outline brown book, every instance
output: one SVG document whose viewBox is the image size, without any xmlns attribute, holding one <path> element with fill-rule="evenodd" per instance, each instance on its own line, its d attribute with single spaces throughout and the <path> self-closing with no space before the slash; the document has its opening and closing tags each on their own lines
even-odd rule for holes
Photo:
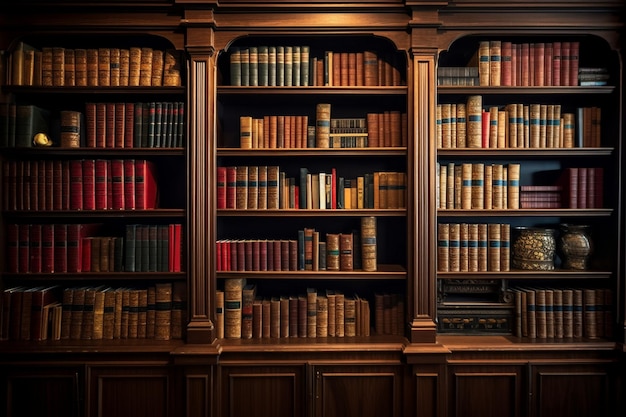
<svg viewBox="0 0 626 417">
<path fill-rule="evenodd" d="M 335 294 L 335 337 L 345 337 L 345 296 L 342 291 L 336 289 Z"/>
<path fill-rule="evenodd" d="M 111 52 L 110 48 L 98 48 L 98 86 L 110 86 L 111 76 Z"/>
<path fill-rule="evenodd" d="M 73 340 L 77 340 L 81 339 L 82 334 L 83 320 L 83 316 L 85 299 L 86 287 L 78 287 L 74 289 L 72 299 L 72 307 L 69 338 Z"/>
<path fill-rule="evenodd" d="M 74 49 L 68 48 L 64 50 L 64 86 L 76 86 L 76 55 Z"/>
<path fill-rule="evenodd" d="M 249 166 L 238 166 L 236 172 L 236 209 L 248 209 L 248 186 Z"/>
<path fill-rule="evenodd" d="M 583 310 L 582 317 L 583 329 L 582 336 L 589 338 L 598 338 L 597 315 L 597 309 L 595 289 L 587 289 L 582 290 L 583 296 Z"/>
<path fill-rule="evenodd" d="M 263 299 L 257 296 L 254 300 L 252 310 L 253 310 L 252 331 L 252 338 L 259 339 L 263 337 Z"/>
<path fill-rule="evenodd" d="M 449 264 L 449 271 L 454 272 L 460 272 L 460 223 L 450 223 L 449 226 L 448 252 Z"/>
<path fill-rule="evenodd" d="M 169 49 L 164 51 L 163 64 L 163 77 L 162 86 L 181 86 L 182 82 L 181 75 L 181 59 L 180 54 L 177 50 Z"/>
<path fill-rule="evenodd" d="M 241 338 L 245 339 L 249 339 L 253 337 L 253 305 L 256 295 L 257 288 L 255 284 L 246 284 L 242 290 L 241 324 Z"/>
<path fill-rule="evenodd" d="M 119 86 L 129 86 L 130 66 L 130 49 L 120 49 L 119 68 Z"/>
<path fill-rule="evenodd" d="M 290 308 L 290 301 L 288 296 L 279 296 L 280 322 L 280 331 L 279 333 L 281 338 L 286 338 L 290 336 L 290 315 L 291 317 Z"/>
<path fill-rule="evenodd" d="M 437 257 L 437 271 L 442 272 L 450 272 L 450 223 L 439 223 L 437 226 L 438 233 L 437 240 L 438 244 Z"/>
<path fill-rule="evenodd" d="M 271 338 L 271 300 L 267 298 L 263 298 L 262 303 L 262 338 Z"/>
<path fill-rule="evenodd" d="M 330 148 L 330 131 L 331 109 L 331 104 L 325 103 L 318 103 L 316 107 L 316 139 L 315 146 L 318 148 Z"/>
<path fill-rule="evenodd" d="M 356 336 L 357 319 L 356 312 L 356 299 L 352 296 L 344 296 L 344 333 L 345 337 L 351 337 Z"/>
<path fill-rule="evenodd" d="M 93 326 L 92 339 L 96 340 L 100 340 L 104 338 L 104 327 L 105 309 L 105 305 L 106 289 L 100 287 L 95 289 L 94 297 L 93 312 Z"/>
<path fill-rule="evenodd" d="M 131 47 L 129 50 L 129 86 L 139 86 L 140 84 L 141 73 L 142 57 L 142 49 L 138 47 Z"/>
<path fill-rule="evenodd" d="M 225 309 L 224 290 L 217 289 L 215 295 L 215 304 L 216 302 L 215 311 L 215 318 L 216 322 L 215 326 L 216 330 L 216 337 L 219 339 L 223 339 L 225 334 L 224 331 L 225 322 L 224 321 L 224 307 Z"/>
<path fill-rule="evenodd" d="M 316 337 L 326 337 L 330 334 L 328 332 L 329 326 L 329 312 L 328 307 L 329 301 L 326 295 L 321 293 L 317 295 L 316 328 Z"/>
<path fill-rule="evenodd" d="M 572 300 L 573 310 L 573 338 L 580 338 L 586 336 L 584 327 L 585 325 L 584 317 L 585 313 L 585 297 L 584 290 L 580 289 L 573 289 L 573 296 Z M 588 300 L 591 302 L 591 299 Z"/>
<path fill-rule="evenodd" d="M 41 78 L 41 86 L 53 86 L 53 77 L 52 73 L 53 69 L 53 54 L 52 47 L 42 47 L 41 69 L 42 73 Z M 13 55 L 13 69 L 12 73 L 13 77 L 12 84 L 17 85 L 15 77 L 18 76 L 22 79 L 22 69 L 18 69 L 19 65 L 23 65 L 23 52 L 15 51 Z M 15 54 L 17 53 L 21 54 L 22 58 L 22 63 L 20 64 L 19 58 L 17 61 Z"/>
<path fill-rule="evenodd" d="M 65 86 L 65 48 L 61 47 L 52 47 L 52 86 Z"/>
<path fill-rule="evenodd" d="M 137 322 L 136 326 L 137 330 L 136 334 L 138 339 L 145 339 L 147 336 L 147 322 L 148 300 L 148 290 L 145 288 L 136 290 L 138 299 L 137 306 Z"/>
<path fill-rule="evenodd" d="M 307 332 L 306 337 L 311 338 L 315 338 L 317 335 L 317 290 L 314 288 L 307 288 Z"/>
<path fill-rule="evenodd" d="M 109 58 L 110 64 L 110 77 L 109 86 L 120 86 L 120 69 L 121 61 L 120 63 L 121 55 L 121 50 L 118 48 L 110 48 Z"/>
<path fill-rule="evenodd" d="M 164 64 L 164 51 L 155 49 L 152 52 L 152 62 L 151 85 L 154 86 L 163 86 Z"/>
<path fill-rule="evenodd" d="M 66 148 L 77 148 L 81 146 L 81 135 L 83 115 L 80 112 L 76 111 L 65 110 L 60 112 L 60 120 L 61 124 L 60 129 L 61 130 L 60 137 L 61 142 L 59 146 Z"/>
<path fill-rule="evenodd" d="M 242 337 L 241 327 L 242 323 L 242 305 L 243 289 L 246 283 L 244 278 L 230 278 L 225 280 L 224 287 L 224 301 L 225 333 L 225 337 L 235 339 Z"/>
<path fill-rule="evenodd" d="M 274 338 L 280 338 L 280 333 L 281 327 L 280 323 L 281 315 L 280 301 L 280 297 L 275 296 L 271 298 L 269 302 L 270 306 L 269 327 L 269 337 Z"/>
<path fill-rule="evenodd" d="M 139 73 L 139 86 L 152 86 L 152 73 L 153 53 L 153 49 L 149 47 L 142 47 L 141 50 L 140 62 Z M 132 54 L 131 56 L 131 66 L 132 64 Z"/>
<path fill-rule="evenodd" d="M 345 271 L 349 271 L 353 270 L 353 237 L 352 233 L 340 233 L 340 270 Z"/>
<path fill-rule="evenodd" d="M 103 306 L 102 329 L 102 339 L 109 340 L 114 339 L 115 317 L 115 312 L 116 294 L 115 289 L 108 287 L 110 288 L 105 288 L 102 292 L 104 295 Z"/>
<path fill-rule="evenodd" d="M 134 339 L 138 338 L 139 316 L 139 291 L 141 290 L 135 289 L 129 290 L 129 294 L 128 325 L 128 339 Z M 171 307 L 170 309 L 170 316 L 171 314 Z"/>
<path fill-rule="evenodd" d="M 488 260 L 488 270 L 494 272 L 501 272 L 501 225 L 497 223 L 487 224 L 488 242 L 487 256 Z"/>
<path fill-rule="evenodd" d="M 156 307 L 155 340 L 170 340 L 171 336 L 171 324 L 172 302 L 172 283 L 156 283 Z"/>
<path fill-rule="evenodd" d="M 98 58 L 99 50 L 96 48 L 89 48 L 86 50 L 87 86 L 99 86 L 99 63 Z"/>
</svg>

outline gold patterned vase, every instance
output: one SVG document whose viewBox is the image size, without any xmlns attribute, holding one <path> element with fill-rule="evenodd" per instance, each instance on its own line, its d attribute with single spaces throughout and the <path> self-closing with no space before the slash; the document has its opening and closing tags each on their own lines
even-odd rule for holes
<svg viewBox="0 0 626 417">
<path fill-rule="evenodd" d="M 593 250 L 593 244 L 590 235 L 590 226 L 588 225 L 560 224 L 561 233 L 559 239 L 559 250 L 560 254 L 563 258 L 563 268 L 568 269 L 583 270 L 587 269 L 590 256 Z"/>
<path fill-rule="evenodd" d="M 512 247 L 512 267 L 525 270 L 554 270 L 554 258 L 556 250 L 556 229 L 533 227 L 514 227 L 515 236 Z"/>
</svg>

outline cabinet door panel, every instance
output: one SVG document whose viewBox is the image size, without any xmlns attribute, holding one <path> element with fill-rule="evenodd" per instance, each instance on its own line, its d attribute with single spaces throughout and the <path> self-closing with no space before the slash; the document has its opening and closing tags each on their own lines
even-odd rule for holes
<svg viewBox="0 0 626 417">
<path fill-rule="evenodd" d="M 581 416 L 597 417 L 608 416 L 613 407 L 611 403 L 611 378 L 608 371 L 600 367 L 593 367 L 571 366 L 567 367 L 545 366 L 533 368 L 534 415 L 538 417 Z"/>
<path fill-rule="evenodd" d="M 522 403 L 523 375 L 521 367 L 507 366 L 498 367 L 482 366 L 478 367 L 466 366 L 452 366 L 449 375 L 449 415 L 457 417 L 515 417 L 524 415 L 524 404 Z"/>
<path fill-rule="evenodd" d="M 251 417 L 263 417 L 267 416 L 280 417 L 301 416 L 305 415 L 305 408 L 304 387 L 305 383 L 303 367 L 281 366 L 239 367 L 221 366 L 221 409 L 219 415 L 226 417 L 246 416 Z"/>
<path fill-rule="evenodd" d="M 89 416 L 96 417 L 114 416 L 119 417 L 164 417 L 170 415 L 170 394 L 171 384 L 167 368 L 135 366 L 131 367 L 93 367 L 89 369 L 89 385 L 88 390 L 89 396 L 87 400 Z"/>
<path fill-rule="evenodd" d="M 6 407 L 0 414 L 4 414 L 8 417 L 55 416 L 63 416 L 76 417 L 80 416 L 80 400 L 78 384 L 78 371 L 69 368 L 57 369 L 48 369 L 40 367 L 30 369 L 23 367 L 19 370 L 8 368 L 2 379 L 4 390 L 2 394 L 6 399 Z"/>
<path fill-rule="evenodd" d="M 400 370 L 393 367 L 377 367 L 373 366 L 353 367 L 337 367 L 316 367 L 315 373 L 316 383 L 316 406 L 315 415 L 319 417 L 350 416 L 368 417 L 381 416 L 401 416 L 402 380 Z"/>
</svg>

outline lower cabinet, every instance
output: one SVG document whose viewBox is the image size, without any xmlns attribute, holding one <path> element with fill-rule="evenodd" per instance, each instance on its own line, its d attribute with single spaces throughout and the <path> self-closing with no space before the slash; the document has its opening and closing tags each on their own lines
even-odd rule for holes
<svg viewBox="0 0 626 417">
<path fill-rule="evenodd" d="M 83 388 L 82 380 L 83 368 L 79 366 L 68 366 L 60 365 L 56 366 L 18 364 L 12 365 L 3 364 L 0 368 L 1 403 L 2 407 L 0 414 L 9 417 L 54 417 L 58 416 L 77 417 L 82 416 Z"/>
</svg>

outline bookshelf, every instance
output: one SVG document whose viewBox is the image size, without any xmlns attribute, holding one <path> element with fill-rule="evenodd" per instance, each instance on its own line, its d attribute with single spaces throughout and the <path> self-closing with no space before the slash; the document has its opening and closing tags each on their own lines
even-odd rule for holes
<svg viewBox="0 0 626 417">
<path fill-rule="evenodd" d="M 7 78 L 3 88 L 4 123 L 2 160 L 3 178 L 2 228 L 6 253 L 2 264 L 3 312 L 2 339 L 9 342 L 36 341 L 63 344 L 100 340 L 114 344 L 131 338 L 147 344 L 183 339 L 187 324 L 186 205 L 186 141 L 185 90 L 182 83 L 181 55 L 167 38 L 143 34 L 132 38 L 86 36 L 79 40 L 62 35 L 42 38 L 35 36 L 19 39 L 6 54 Z M 41 109 L 42 123 L 35 125 L 23 111 Z M 26 307 L 29 297 L 44 304 L 29 311 Z M 34 141 L 35 134 L 45 134 L 45 140 Z M 120 66 L 120 55 L 132 61 Z M 156 304 L 168 307 L 157 314 Z M 145 58 L 140 69 L 142 53 Z"/>
<path fill-rule="evenodd" d="M 607 239 L 597 234 L 620 223 L 619 202 L 613 198 L 621 161 L 617 119 L 618 88 L 603 80 L 590 87 L 585 74 L 590 71 L 609 74 L 617 70 L 617 60 L 603 40 L 592 37 L 488 37 L 468 36 L 457 41 L 439 55 L 437 155 L 437 193 L 438 260 L 437 275 L 439 332 L 457 334 L 506 334 L 535 340 L 580 341 L 598 338 L 611 340 L 615 334 L 615 305 L 602 294 L 614 292 L 618 285 L 619 240 L 617 236 Z M 591 225 L 593 252 L 587 268 L 566 268 L 562 245 L 561 225 L 567 223 Z M 554 323 L 555 315 L 572 311 L 602 311 L 577 322 L 577 333 L 563 333 L 563 322 Z M 566 306 L 561 304 L 562 289 L 599 292 L 598 299 L 585 307 L 580 299 L 577 308 L 569 298 Z M 542 329 L 528 329 L 528 321 L 534 322 L 536 313 L 527 313 L 526 293 L 538 291 L 542 299 L 539 314 Z M 578 48 L 568 61 L 555 60 L 554 56 L 571 54 L 553 52 L 553 45 L 571 45 Z M 537 234 L 532 237 L 520 237 L 530 227 L 538 231 L 549 230 L 553 234 L 549 243 Z M 450 78 L 451 68 L 468 68 L 457 78 Z M 543 257 L 540 246 L 545 244 L 555 249 Z M 515 56 L 504 59 L 503 44 Z M 594 111 L 601 114 L 594 123 L 588 114 Z M 490 68 L 475 56 L 486 55 Z M 512 165 L 519 167 L 519 174 L 510 175 Z M 558 292 L 558 304 L 553 304 L 552 291 Z M 525 244 L 533 248 L 532 254 L 524 253 Z M 473 102 L 477 102 L 473 116 L 469 114 Z M 572 168 L 582 176 L 571 177 Z M 599 334 L 592 328 L 597 325 L 602 328 Z M 550 293 L 547 305 L 544 297 L 546 291 Z M 545 311 L 549 319 L 546 332 Z M 597 138 L 590 138 L 595 128 Z"/>
<path fill-rule="evenodd" d="M 279 300 L 296 306 L 291 316 L 280 315 L 280 323 L 292 323 L 292 332 L 272 332 L 272 335 L 227 332 L 222 342 L 228 344 L 229 339 L 251 339 L 248 344 L 266 338 L 275 343 L 294 339 L 294 336 L 342 340 L 345 336 L 405 336 L 405 299 L 410 269 L 407 260 L 409 203 L 406 189 L 409 146 L 407 140 L 407 64 L 404 53 L 396 51 L 390 42 L 372 37 L 339 36 L 341 48 L 333 48 L 334 37 L 291 37 L 283 45 L 274 38 L 252 37 L 236 41 L 218 57 L 218 68 L 224 82 L 217 86 L 218 116 L 214 221 L 217 224 L 213 253 L 217 263 L 213 276 L 219 291 L 237 279 L 256 286 L 256 302 Z M 276 61 L 293 61 L 293 50 L 307 50 L 309 76 L 296 79 L 293 62 L 290 69 L 278 65 L 261 65 L 251 72 L 236 57 L 245 51 L 278 50 Z M 364 305 L 362 314 L 356 319 L 356 329 L 339 326 L 335 332 L 333 316 L 320 319 L 320 329 L 317 333 L 316 314 L 328 316 L 335 307 L 320 307 L 320 299 L 331 303 L 337 294 L 351 304 Z M 306 296 L 313 294 L 313 322 L 295 323 L 301 309 L 306 308 Z M 382 325 L 383 292 L 396 313 L 393 328 L 388 314 L 384 330 Z M 359 135 L 334 129 L 337 123 L 356 123 Z M 373 59 L 375 77 L 370 80 L 363 65 L 355 63 Z M 373 225 L 373 237 L 362 237 L 362 223 L 367 218 Z M 374 259 L 368 262 L 362 257 L 363 239 L 375 248 L 369 252 Z M 229 323 L 228 308 L 217 323 Z M 359 44 L 366 41 L 372 46 L 365 52 Z M 232 79 L 241 74 L 250 74 L 248 80 Z M 321 132 L 326 127 L 326 140 L 319 141 Z M 269 325 L 265 314 L 255 318 Z M 347 238 L 351 240 L 343 247 L 340 242 Z M 299 298 L 305 307 L 296 307 Z M 324 123 L 320 111 L 327 112 Z M 292 80 L 284 81 L 289 72 Z"/>
</svg>

